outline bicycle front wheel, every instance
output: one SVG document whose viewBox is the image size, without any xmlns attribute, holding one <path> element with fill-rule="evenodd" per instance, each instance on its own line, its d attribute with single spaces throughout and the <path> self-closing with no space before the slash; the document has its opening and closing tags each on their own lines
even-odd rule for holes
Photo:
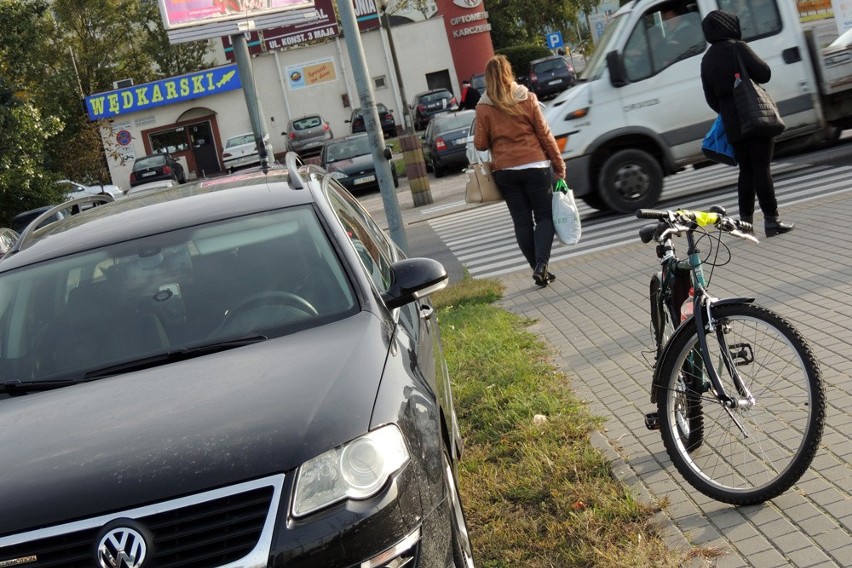
<svg viewBox="0 0 852 568">
<path fill-rule="evenodd" d="M 818 363 L 809 345 L 788 320 L 769 310 L 750 304 L 731 304 L 712 308 L 716 329 L 707 332 L 710 361 L 702 359 L 697 334 L 694 329 L 675 337 L 661 364 L 661 391 L 657 398 L 662 437 L 669 457 L 689 484 L 711 498 L 735 505 L 757 504 L 778 496 L 796 483 L 811 463 L 820 443 L 824 422 L 824 393 Z M 728 395 L 743 401 L 734 408 L 727 408 L 718 401 L 712 389 L 706 369 L 710 364 L 716 370 Z M 702 427 L 701 446 L 696 448 L 694 437 L 682 426 L 692 419 L 695 398 L 701 398 Z M 746 403 L 746 393 L 738 388 L 722 357 L 725 352 L 729 353 L 739 376 L 752 398 Z"/>
</svg>

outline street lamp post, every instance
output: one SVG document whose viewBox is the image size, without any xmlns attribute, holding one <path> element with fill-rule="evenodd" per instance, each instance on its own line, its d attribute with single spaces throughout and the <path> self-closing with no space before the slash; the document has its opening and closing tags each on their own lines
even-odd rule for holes
<svg viewBox="0 0 852 568">
<path fill-rule="evenodd" d="M 406 169 L 406 174 L 412 194 L 414 207 L 433 203 L 425 162 L 420 141 L 414 130 L 413 121 L 405 93 L 387 9 L 389 0 L 380 0 L 381 21 L 386 33 L 394 71 L 403 107 L 403 117 L 404 127 L 403 134 L 399 138 L 403 153 Z"/>
</svg>

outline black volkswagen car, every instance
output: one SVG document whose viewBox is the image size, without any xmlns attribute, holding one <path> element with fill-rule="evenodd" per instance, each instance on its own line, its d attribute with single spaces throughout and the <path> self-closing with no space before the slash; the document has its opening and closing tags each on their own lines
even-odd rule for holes
<svg viewBox="0 0 852 568">
<path fill-rule="evenodd" d="M 446 88 L 439 88 L 416 94 L 409 108 L 414 111 L 415 130 L 424 130 L 434 115 L 448 111 L 454 111 L 459 109 L 458 101 L 452 93 Z"/>
<path fill-rule="evenodd" d="M 347 189 L 354 193 L 359 193 L 369 190 L 374 190 L 379 187 L 374 160 L 368 134 L 361 133 L 332 140 L 325 144 L 320 155 L 320 164 L 334 178 Z M 391 167 L 394 186 L 398 187 L 399 183 L 396 170 Z M 386 148 L 385 155 L 388 160 L 393 156 L 390 149 Z"/>
<path fill-rule="evenodd" d="M 107 203 L 32 231 L 29 227 L 0 264 L 0 485 L 0 566 L 81 567 L 422 567 L 473 566 L 472 555 L 455 476 L 460 440 L 437 323 L 428 295 L 446 285 L 447 273 L 434 259 L 406 258 L 350 194 L 318 166 L 299 166 L 291 153 L 286 167 L 252 170 Z"/>
</svg>

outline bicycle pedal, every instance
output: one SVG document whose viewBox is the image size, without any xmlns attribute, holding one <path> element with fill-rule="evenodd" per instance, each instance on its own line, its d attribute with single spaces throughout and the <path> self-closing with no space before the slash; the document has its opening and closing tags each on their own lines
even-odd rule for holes
<svg viewBox="0 0 852 568">
<path fill-rule="evenodd" d="M 654 412 L 645 414 L 645 424 L 648 430 L 660 430 L 660 424 L 659 419 L 658 412 Z"/>
</svg>

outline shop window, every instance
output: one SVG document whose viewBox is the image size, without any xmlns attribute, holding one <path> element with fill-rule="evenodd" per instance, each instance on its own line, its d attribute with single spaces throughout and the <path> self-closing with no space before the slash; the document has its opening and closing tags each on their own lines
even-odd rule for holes
<svg viewBox="0 0 852 568">
<path fill-rule="evenodd" d="M 188 150 L 189 148 L 189 143 L 187 139 L 186 130 L 184 127 L 178 127 L 174 129 L 156 132 L 149 135 L 152 153 L 166 152 L 172 154 Z"/>
</svg>

